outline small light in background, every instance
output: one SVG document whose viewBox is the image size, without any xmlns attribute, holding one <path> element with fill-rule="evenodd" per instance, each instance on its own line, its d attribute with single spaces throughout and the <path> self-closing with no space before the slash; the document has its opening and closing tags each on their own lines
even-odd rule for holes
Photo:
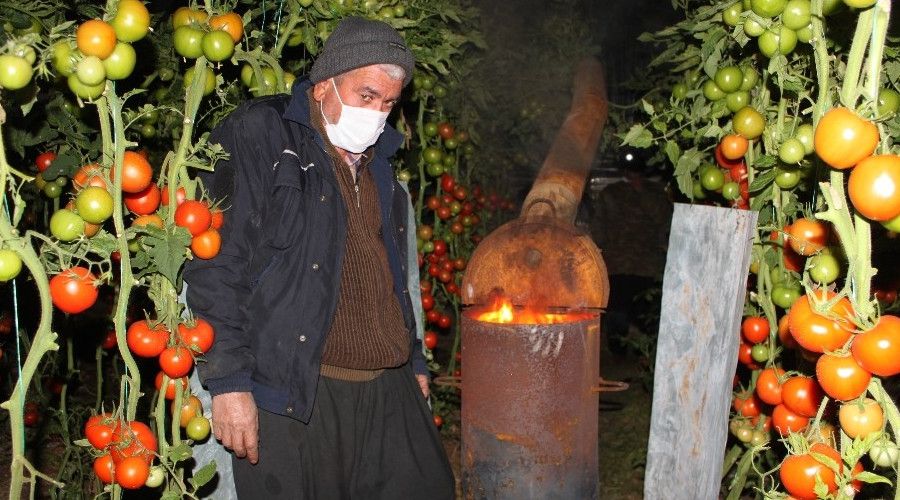
<svg viewBox="0 0 900 500">
<path fill-rule="evenodd" d="M 625 156 L 625 160 L 630 162 L 631 161 L 635 158 L 634 157 L 632 153 L 627 153 Z"/>
</svg>

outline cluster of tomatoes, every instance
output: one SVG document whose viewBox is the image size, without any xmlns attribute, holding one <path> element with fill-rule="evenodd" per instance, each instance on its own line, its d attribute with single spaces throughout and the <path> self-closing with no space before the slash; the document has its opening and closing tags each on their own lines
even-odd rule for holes
<svg viewBox="0 0 900 500">
<path fill-rule="evenodd" d="M 196 200 L 184 200 L 178 202 L 174 215 L 176 225 L 185 228 L 191 235 L 190 249 L 194 256 L 201 259 L 211 259 L 217 255 L 221 247 L 221 237 L 219 231 L 224 222 L 224 213 L 218 208 L 210 209 L 208 202 Z"/>
<path fill-rule="evenodd" d="M 107 80 L 123 80 L 131 75 L 136 65 L 137 59 L 136 51 L 131 44 L 144 38 L 149 31 L 150 15 L 144 4 L 138 0 L 119 0 L 111 20 L 93 19 L 84 22 L 78 26 L 75 35 L 75 45 L 69 38 L 54 44 L 52 48 L 52 63 L 57 73 L 67 79 L 68 88 L 81 99 L 95 99 L 104 93 Z"/>
<path fill-rule="evenodd" d="M 462 152 L 470 156 L 474 151 L 474 147 L 470 142 L 469 134 L 465 131 L 456 131 L 454 126 L 447 121 L 438 123 L 430 122 L 424 123 L 423 130 L 428 140 L 435 141 L 434 145 L 429 145 L 422 150 L 422 156 L 425 162 L 425 172 L 432 177 L 439 177 L 450 170 L 457 162 L 457 157 L 455 153 L 462 145 Z M 434 87 L 434 92 L 439 87 Z"/>
<path fill-rule="evenodd" d="M 773 57 L 778 54 L 787 55 L 793 52 L 799 42 L 810 43 L 813 38 L 811 4 L 810 0 L 741 0 L 730 5 L 721 13 L 725 24 L 732 27 L 742 26 L 744 33 L 751 38 L 756 38 L 759 49 L 766 57 Z M 825 0 L 823 4 L 823 13 L 827 15 L 835 11 L 841 4 L 841 0 Z M 849 0 L 847 4 L 859 4 L 868 3 L 870 7 L 876 0 Z"/>
<path fill-rule="evenodd" d="M 151 469 L 155 469 L 152 475 L 156 486 L 162 483 L 165 474 L 159 466 L 151 467 L 155 456 L 158 451 L 158 442 L 150 427 L 139 421 L 125 421 L 117 419 L 108 413 L 91 416 L 84 425 L 84 436 L 96 453 L 93 465 L 94 474 L 104 483 L 109 484 L 115 483 L 126 489 L 138 489 L 150 483 Z"/>
<path fill-rule="evenodd" d="M 173 335 L 162 323 L 152 323 L 145 320 L 139 320 L 132 323 L 128 328 L 126 334 L 127 343 L 132 352 L 141 357 L 152 358 L 158 357 L 159 364 L 162 372 L 171 379 L 179 379 L 188 375 L 194 365 L 194 355 L 202 355 L 210 349 L 215 337 L 213 327 L 206 321 L 198 317 L 192 324 L 182 323 L 177 326 L 177 335 Z"/>
<path fill-rule="evenodd" d="M 187 7 L 181 7 L 172 14 L 172 23 L 174 30 L 174 47 L 177 54 L 187 59 L 196 59 L 203 56 L 210 61 L 216 63 L 230 59 L 234 53 L 235 46 L 244 36 L 244 25 L 241 16 L 232 11 L 210 16 L 206 11 Z M 204 70 L 204 95 L 210 94 L 214 89 L 216 84 L 216 77 L 213 69 L 207 66 Z M 193 66 L 184 74 L 184 86 L 189 86 L 193 80 L 195 70 Z"/>
</svg>

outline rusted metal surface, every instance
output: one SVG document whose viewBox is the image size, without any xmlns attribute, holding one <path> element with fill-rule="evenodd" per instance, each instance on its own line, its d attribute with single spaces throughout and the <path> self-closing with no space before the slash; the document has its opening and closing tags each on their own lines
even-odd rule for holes
<svg viewBox="0 0 900 500">
<path fill-rule="evenodd" d="M 599 250 L 589 235 L 573 226 L 561 224 L 552 218 L 536 217 L 525 219 L 517 219 L 502 226 L 490 234 L 478 245 L 466 269 L 461 290 L 464 304 L 487 304 L 495 288 L 500 288 L 513 304 L 574 308 L 603 308 L 608 304 L 609 286 L 606 268 Z"/>
<path fill-rule="evenodd" d="M 607 100 L 602 67 L 598 61 L 589 58 L 580 64 L 574 80 L 572 106 L 525 201 L 520 217 L 498 228 L 480 243 L 473 254 L 463 280 L 462 297 L 464 304 L 485 304 L 494 289 L 499 287 L 517 305 L 537 305 L 576 308 L 604 308 L 608 301 L 609 287 L 605 265 L 598 249 L 589 235 L 575 228 L 573 224 L 584 186 L 607 116 Z"/>
<path fill-rule="evenodd" d="M 608 101 L 602 65 L 595 59 L 584 59 L 578 66 L 573 83 L 573 98 L 568 115 L 557 134 L 535 182 L 524 203 L 521 217 L 538 216 L 551 216 L 569 224 L 573 224 L 586 180 L 608 115 Z"/>
<path fill-rule="evenodd" d="M 462 461 L 464 498 L 470 499 L 592 499 L 598 496 L 598 398 L 593 389 L 599 385 L 599 317 L 574 322 L 548 325 L 498 324 L 473 320 L 473 311 L 466 311 L 462 319 L 462 365 L 465 371 L 462 380 Z"/>
</svg>

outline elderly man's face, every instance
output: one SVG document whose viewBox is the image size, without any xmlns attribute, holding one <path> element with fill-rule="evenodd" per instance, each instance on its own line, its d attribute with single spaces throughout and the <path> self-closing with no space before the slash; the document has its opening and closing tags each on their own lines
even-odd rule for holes
<svg viewBox="0 0 900 500">
<path fill-rule="evenodd" d="M 381 69 L 375 64 L 350 71 L 334 79 L 344 105 L 360 107 L 385 112 L 389 112 L 398 101 L 403 87 L 403 80 L 393 80 Z M 322 104 L 323 111 L 329 123 L 335 124 L 339 122 L 341 106 L 330 80 L 326 80 L 316 84 L 313 88 L 313 98 Z"/>
</svg>

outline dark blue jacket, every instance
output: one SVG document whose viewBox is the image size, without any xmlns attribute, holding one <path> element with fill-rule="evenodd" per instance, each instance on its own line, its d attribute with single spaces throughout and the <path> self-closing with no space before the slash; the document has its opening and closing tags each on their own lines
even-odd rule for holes
<svg viewBox="0 0 900 500">
<path fill-rule="evenodd" d="M 318 383 L 321 357 L 338 301 L 347 216 L 335 173 L 321 136 L 309 122 L 308 78 L 295 83 L 291 96 L 281 95 L 252 100 L 235 109 L 210 135 L 209 143 L 220 143 L 231 158 L 216 164 L 214 173 L 200 174 L 211 199 L 224 200 L 225 213 L 220 254 L 210 260 L 195 259 L 186 264 L 187 302 L 194 315 L 208 320 L 215 328 L 215 343 L 198 367 L 201 379 L 212 394 L 251 391 L 259 408 L 307 422 L 310 417 Z M 389 160 L 402 143 L 402 135 L 387 126 L 374 148 L 375 156 L 370 164 L 379 196 L 383 240 L 393 277 L 393 289 L 398 298 L 410 336 L 411 359 L 415 373 L 427 373 L 407 288 L 407 196 L 395 179 Z"/>
</svg>

